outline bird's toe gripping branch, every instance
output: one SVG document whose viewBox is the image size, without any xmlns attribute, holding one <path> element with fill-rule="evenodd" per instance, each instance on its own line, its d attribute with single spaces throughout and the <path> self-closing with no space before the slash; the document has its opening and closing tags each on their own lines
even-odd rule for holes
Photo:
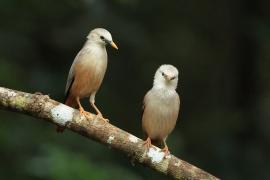
<svg viewBox="0 0 270 180">
<path fill-rule="evenodd" d="M 167 145 L 165 145 L 165 146 L 162 150 L 164 153 L 164 157 L 168 157 L 166 156 L 170 155 L 170 152 Z"/>
<path fill-rule="evenodd" d="M 150 137 L 146 137 L 148 138 L 143 142 L 143 144 L 146 148 L 146 149 L 148 152 L 151 146 L 152 146 Z"/>
<path fill-rule="evenodd" d="M 88 112 L 83 109 L 83 107 L 79 107 L 79 111 L 81 115 L 85 116 L 87 119 L 91 119 L 92 117 L 91 113 Z"/>
<path fill-rule="evenodd" d="M 104 118 L 102 114 L 97 114 L 96 116 L 100 119 L 104 121 L 105 123 L 109 123 L 109 119 L 105 118 Z"/>
</svg>

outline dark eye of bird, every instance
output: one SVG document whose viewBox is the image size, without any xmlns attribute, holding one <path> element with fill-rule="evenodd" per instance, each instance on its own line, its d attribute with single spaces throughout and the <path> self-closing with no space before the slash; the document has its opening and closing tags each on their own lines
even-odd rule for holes
<svg viewBox="0 0 270 180">
<path fill-rule="evenodd" d="M 100 37 L 103 41 L 105 39 L 104 36 L 100 36 Z"/>
<path fill-rule="evenodd" d="M 165 75 L 163 71 L 162 74 L 163 77 Z"/>
<path fill-rule="evenodd" d="M 176 78 L 176 77 L 175 76 L 170 79 L 173 80 Z"/>
</svg>

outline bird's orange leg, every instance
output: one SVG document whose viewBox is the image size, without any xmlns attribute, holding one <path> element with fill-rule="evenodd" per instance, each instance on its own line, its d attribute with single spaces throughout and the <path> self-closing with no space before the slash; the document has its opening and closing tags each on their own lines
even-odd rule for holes
<svg viewBox="0 0 270 180">
<path fill-rule="evenodd" d="M 147 137 L 147 138 L 143 143 L 144 146 L 146 147 L 147 151 L 149 150 L 151 146 L 152 146 L 150 137 Z"/>
<path fill-rule="evenodd" d="M 164 153 L 164 157 L 168 156 L 170 153 L 170 152 L 167 145 L 166 146 L 166 142 L 164 142 L 165 146 L 162 150 Z"/>
<path fill-rule="evenodd" d="M 79 105 L 79 110 L 81 115 L 85 116 L 87 119 L 91 118 L 92 115 L 88 112 L 84 110 L 84 109 L 81 105 L 79 97 L 76 97 L 77 104 Z"/>
<path fill-rule="evenodd" d="M 104 118 L 102 114 L 99 110 L 95 104 L 96 103 L 90 102 L 91 105 L 95 110 L 97 112 L 97 116 L 106 122 L 109 122 L 109 119 Z"/>
</svg>

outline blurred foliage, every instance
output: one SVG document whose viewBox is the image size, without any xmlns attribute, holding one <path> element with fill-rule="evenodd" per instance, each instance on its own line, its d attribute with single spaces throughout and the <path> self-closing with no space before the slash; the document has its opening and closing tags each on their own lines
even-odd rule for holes
<svg viewBox="0 0 270 180">
<path fill-rule="evenodd" d="M 57 100 L 62 101 L 66 78 L 71 64 L 76 54 L 82 46 L 89 31 L 96 27 L 103 27 L 109 30 L 119 47 L 119 52 L 108 48 L 109 64 L 105 79 L 96 99 L 104 114 L 114 124 L 138 136 L 143 138 L 140 118 L 143 95 L 151 88 L 154 72 L 162 64 L 169 63 L 178 67 L 180 71 L 180 79 L 178 91 L 181 97 L 181 112 L 176 129 L 168 139 L 168 144 L 173 154 L 223 179 L 267 179 L 269 167 L 270 137 L 270 83 L 270 60 L 270 24 L 269 1 L 261 0 L 251 2 L 242 0 L 202 1 L 197 0 L 183 1 L 101 0 L 63 0 L 59 1 L 11 0 L 0 0 L 0 85 L 28 92 L 42 92 Z M 0 179 L 53 179 L 62 180 L 75 179 L 79 180 L 90 179 L 166 179 L 165 177 L 139 165 L 132 166 L 128 158 L 117 152 L 67 131 L 63 135 L 56 134 L 54 126 L 29 117 L 10 112 L 0 111 Z M 90 107 L 86 99 L 84 103 L 85 107 Z"/>
</svg>

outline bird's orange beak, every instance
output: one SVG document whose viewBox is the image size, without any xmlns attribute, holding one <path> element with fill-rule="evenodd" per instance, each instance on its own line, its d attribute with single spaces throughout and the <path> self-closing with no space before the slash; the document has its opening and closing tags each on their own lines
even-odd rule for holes
<svg viewBox="0 0 270 180">
<path fill-rule="evenodd" d="M 112 41 L 110 44 L 112 47 L 118 50 L 118 48 L 116 44 Z"/>
</svg>

